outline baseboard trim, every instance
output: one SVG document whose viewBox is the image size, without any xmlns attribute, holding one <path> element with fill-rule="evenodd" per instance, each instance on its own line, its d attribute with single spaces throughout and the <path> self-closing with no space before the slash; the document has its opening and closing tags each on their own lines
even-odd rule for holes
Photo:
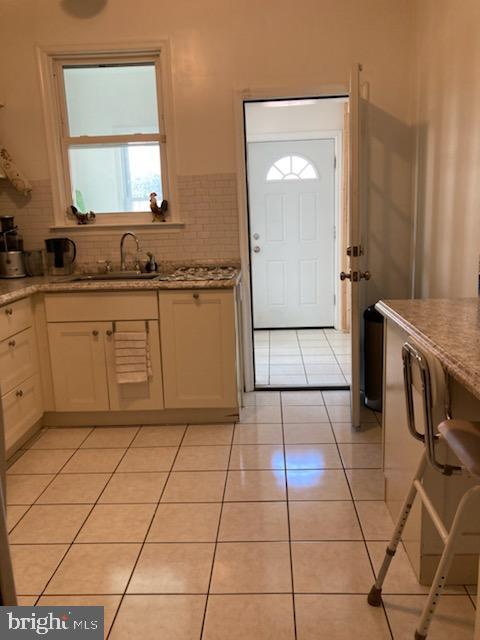
<svg viewBox="0 0 480 640">
<path fill-rule="evenodd" d="M 237 406 L 230 408 L 208 409 L 175 409 L 156 411 L 116 411 L 94 412 L 45 412 L 42 422 L 43 426 L 59 427 L 82 426 L 113 426 L 179 424 L 233 423 L 239 421 L 239 410 Z"/>
</svg>

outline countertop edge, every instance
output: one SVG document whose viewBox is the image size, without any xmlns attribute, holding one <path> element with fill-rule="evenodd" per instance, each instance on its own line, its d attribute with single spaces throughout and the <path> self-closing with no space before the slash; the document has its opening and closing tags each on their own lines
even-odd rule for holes
<svg viewBox="0 0 480 640">
<path fill-rule="evenodd" d="M 212 289 L 234 289 L 239 283 L 241 279 L 241 271 L 233 277 L 227 280 L 157 281 L 153 280 L 139 281 L 127 281 L 111 282 L 107 281 L 85 282 L 80 281 L 72 282 L 67 280 L 50 282 L 25 283 L 25 286 L 18 289 L 0 294 L 0 307 L 34 295 L 38 293 L 53 293 L 70 292 L 74 293 L 104 291 L 150 291 L 173 290 Z"/>
<path fill-rule="evenodd" d="M 461 362 L 453 357 L 413 324 L 407 320 L 390 306 L 387 301 L 381 300 L 375 304 L 375 308 L 385 317 L 391 320 L 417 340 L 423 346 L 436 356 L 449 374 L 454 378 L 471 393 L 476 397 L 480 399 L 480 388 L 472 380 L 472 373 L 464 367 Z"/>
</svg>

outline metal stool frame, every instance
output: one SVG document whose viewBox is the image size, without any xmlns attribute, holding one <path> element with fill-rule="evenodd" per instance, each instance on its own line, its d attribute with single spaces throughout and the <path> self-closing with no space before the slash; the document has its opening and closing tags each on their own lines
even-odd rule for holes
<svg viewBox="0 0 480 640">
<path fill-rule="evenodd" d="M 441 463 L 437 460 L 435 446 L 441 436 L 435 432 L 432 417 L 432 391 L 430 371 L 425 356 L 416 348 L 407 342 L 402 349 L 404 373 L 404 381 L 407 409 L 407 422 L 410 433 L 417 439 L 423 442 L 425 447 L 402 508 L 376 580 L 368 596 L 368 603 L 372 606 L 379 607 L 382 603 L 382 587 L 392 560 L 395 554 L 415 499 L 418 494 L 443 542 L 444 548 L 425 604 L 414 636 L 415 640 L 425 640 L 454 557 L 457 540 L 462 534 L 466 509 L 472 499 L 480 497 L 480 483 L 465 492 L 457 508 L 450 531 L 446 528 L 423 486 L 422 480 L 428 463 L 439 472 L 447 476 L 454 474 L 472 477 L 464 468 Z M 413 397 L 414 378 L 412 363 L 417 366 L 420 375 L 425 430 L 422 434 L 416 430 Z M 451 417 L 447 406 L 446 410 L 447 418 Z"/>
</svg>

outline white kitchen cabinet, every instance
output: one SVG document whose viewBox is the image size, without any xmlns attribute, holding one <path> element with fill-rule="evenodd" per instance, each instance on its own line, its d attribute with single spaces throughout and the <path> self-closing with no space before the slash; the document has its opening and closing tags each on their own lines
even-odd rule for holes
<svg viewBox="0 0 480 640">
<path fill-rule="evenodd" d="M 39 375 L 35 374 L 20 384 L 2 397 L 2 401 L 5 437 L 5 445 L 7 452 L 14 449 L 22 438 L 29 430 L 41 417 L 43 413 L 42 396 L 41 385 Z"/>
<path fill-rule="evenodd" d="M 111 323 L 105 322 L 55 322 L 48 324 L 48 330 L 55 405 L 56 411 L 100 411 L 109 409 L 108 380 L 105 359 L 105 343 L 106 331 L 111 328 Z"/>
<path fill-rule="evenodd" d="M 30 327 L 22 331 L 7 338 L 0 342 L 0 371 L 2 372 L 1 389 L 2 395 L 7 393 L 24 380 L 30 377 L 36 372 L 38 367 L 37 360 L 37 351 L 34 330 Z"/>
<path fill-rule="evenodd" d="M 119 321 L 115 323 L 116 331 L 147 331 L 147 335 L 152 373 L 147 382 L 131 384 L 118 384 L 116 380 L 114 335 L 112 331 L 108 332 L 106 340 L 106 358 L 110 405 L 110 410 L 154 410 L 163 409 L 163 391 L 159 331 L 159 325 L 157 319 L 147 321 Z"/>
<path fill-rule="evenodd" d="M 165 408 L 223 408 L 237 406 L 236 338 L 235 333 L 235 307 L 233 290 L 179 290 L 159 292 L 159 300 Z"/>
<path fill-rule="evenodd" d="M 156 292 L 88 292 L 77 294 L 66 293 L 47 295 L 45 300 L 50 348 L 55 404 L 56 411 L 113 411 L 154 410 L 163 409 L 163 393 L 158 319 L 158 302 Z M 146 383 L 120 384 L 116 380 L 114 342 L 114 331 L 146 331 L 148 339 L 153 374 Z"/>
<path fill-rule="evenodd" d="M 43 412 L 43 399 L 40 378 L 38 374 L 38 354 L 30 299 L 26 298 L 4 306 L 0 310 L 0 390 L 4 424 L 6 449 L 9 454 L 13 453 L 25 440 L 42 416 Z"/>
</svg>

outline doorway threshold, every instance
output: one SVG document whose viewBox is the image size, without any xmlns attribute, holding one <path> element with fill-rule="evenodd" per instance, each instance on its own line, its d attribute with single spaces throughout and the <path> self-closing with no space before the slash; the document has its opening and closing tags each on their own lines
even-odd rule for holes
<svg viewBox="0 0 480 640">
<path fill-rule="evenodd" d="M 261 385 L 257 385 L 254 390 L 257 391 L 322 391 L 350 391 L 350 385 L 337 385 L 307 386 L 281 386 L 267 385 L 263 386 Z"/>
</svg>

